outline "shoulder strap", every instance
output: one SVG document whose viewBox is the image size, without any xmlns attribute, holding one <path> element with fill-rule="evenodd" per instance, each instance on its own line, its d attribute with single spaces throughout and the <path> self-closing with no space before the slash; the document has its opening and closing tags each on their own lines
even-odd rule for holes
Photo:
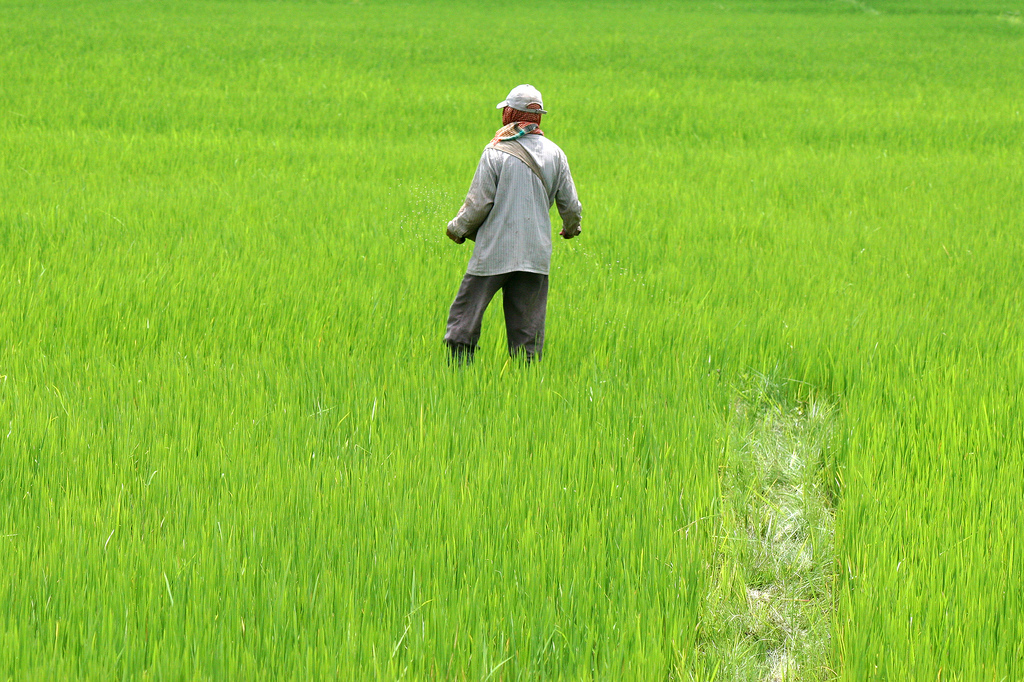
<svg viewBox="0 0 1024 682">
<path fill-rule="evenodd" d="M 493 148 L 511 155 L 524 162 L 539 179 L 547 192 L 547 187 L 540 169 L 532 155 L 527 151 L 523 145 L 516 140 L 505 140 L 503 141 L 495 141 L 488 145 L 489 148 Z"/>
</svg>

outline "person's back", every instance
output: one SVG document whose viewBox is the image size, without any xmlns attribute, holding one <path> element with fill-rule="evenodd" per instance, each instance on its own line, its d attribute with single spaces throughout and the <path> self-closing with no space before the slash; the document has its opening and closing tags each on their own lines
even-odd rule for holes
<svg viewBox="0 0 1024 682">
<path fill-rule="evenodd" d="M 503 109 L 503 125 L 483 153 L 467 197 L 457 216 L 449 223 L 447 235 L 459 244 L 467 238 L 477 241 L 460 291 L 451 309 L 445 341 L 457 359 L 471 358 L 479 338 L 482 315 L 494 293 L 502 288 L 510 354 L 523 350 L 528 359 L 541 356 L 548 278 L 552 246 L 549 208 L 556 203 L 563 222 L 562 236 L 567 239 L 580 234 L 581 209 L 564 152 L 540 132 L 539 123 L 544 110 L 539 92 L 531 86 L 518 86 L 498 107 Z"/>
<path fill-rule="evenodd" d="M 549 272 L 552 245 L 549 209 L 558 196 L 566 202 L 558 208 L 562 215 L 579 215 L 578 202 L 573 202 L 575 191 L 570 191 L 572 180 L 564 153 L 555 143 L 540 135 L 528 135 L 518 140 L 540 169 L 543 180 L 518 158 L 493 148 L 486 149 L 481 162 L 491 167 L 497 180 L 491 209 L 475 233 L 476 245 L 466 272 L 482 276 L 514 271 L 521 271 L 545 274 Z"/>
</svg>

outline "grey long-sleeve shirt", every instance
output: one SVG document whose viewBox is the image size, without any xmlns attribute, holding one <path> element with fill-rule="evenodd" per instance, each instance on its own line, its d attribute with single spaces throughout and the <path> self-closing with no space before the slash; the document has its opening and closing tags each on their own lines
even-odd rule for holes
<svg viewBox="0 0 1024 682">
<path fill-rule="evenodd" d="M 552 243 L 549 209 L 555 203 L 567 233 L 575 234 L 581 222 L 581 208 L 565 154 L 555 143 L 540 135 L 529 134 L 518 139 L 536 162 L 544 177 L 543 183 L 523 161 L 507 153 L 491 148 L 485 148 L 465 201 L 455 218 L 448 225 L 449 232 L 458 237 L 466 237 L 476 229 L 474 252 L 467 268 L 467 274 L 483 276 L 519 271 L 549 274 Z"/>
</svg>

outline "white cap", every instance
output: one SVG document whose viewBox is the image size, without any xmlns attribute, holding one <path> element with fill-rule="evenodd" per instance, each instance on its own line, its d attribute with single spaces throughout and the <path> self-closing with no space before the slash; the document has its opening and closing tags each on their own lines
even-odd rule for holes
<svg viewBox="0 0 1024 682">
<path fill-rule="evenodd" d="M 531 85 L 523 84 L 512 89 L 506 99 L 498 104 L 496 108 L 501 109 L 508 107 L 521 111 L 531 113 L 545 114 L 548 112 L 543 109 L 543 105 L 541 93 Z M 531 103 L 540 106 L 540 108 L 530 108 Z"/>
</svg>

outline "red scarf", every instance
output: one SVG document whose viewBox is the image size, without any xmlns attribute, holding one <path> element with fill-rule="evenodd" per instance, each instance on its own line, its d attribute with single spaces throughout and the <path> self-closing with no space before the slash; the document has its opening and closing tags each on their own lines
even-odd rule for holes
<svg viewBox="0 0 1024 682">
<path fill-rule="evenodd" d="M 539 126 L 541 119 L 541 114 L 521 111 L 510 107 L 504 107 L 502 117 L 502 127 L 496 132 L 492 142 L 507 140 L 513 140 L 528 134 L 535 134 L 544 135 Z"/>
</svg>

